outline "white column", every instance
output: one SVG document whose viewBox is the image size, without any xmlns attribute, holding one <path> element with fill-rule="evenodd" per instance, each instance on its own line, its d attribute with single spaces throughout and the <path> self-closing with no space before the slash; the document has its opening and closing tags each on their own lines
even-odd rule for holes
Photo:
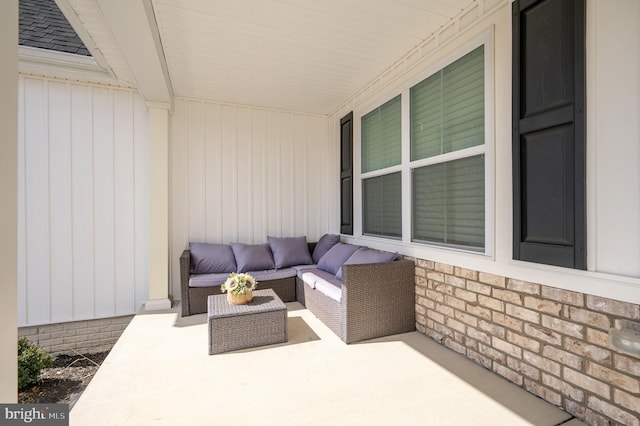
<svg viewBox="0 0 640 426">
<path fill-rule="evenodd" d="M 17 403 L 17 153 L 18 131 L 17 127 L 18 93 L 18 0 L 2 0 L 0 4 L 0 83 L 0 167 L 0 322 L 0 403 Z"/>
<path fill-rule="evenodd" d="M 169 104 L 154 102 L 147 102 L 149 113 L 150 162 L 149 167 L 150 174 L 149 189 L 150 193 L 149 226 L 150 241 L 149 250 L 149 300 L 145 305 L 145 311 L 168 310 L 171 306 L 168 293 L 169 289 L 169 222 L 168 218 L 169 204 L 169 185 L 168 160 L 169 138 Z"/>
</svg>

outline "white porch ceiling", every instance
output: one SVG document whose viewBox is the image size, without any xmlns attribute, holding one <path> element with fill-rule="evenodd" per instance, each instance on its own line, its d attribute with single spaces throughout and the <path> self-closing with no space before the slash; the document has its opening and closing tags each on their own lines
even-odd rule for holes
<svg viewBox="0 0 640 426">
<path fill-rule="evenodd" d="M 135 0 L 55 0 L 70 5 L 98 50 L 107 58 L 117 58 L 109 65 L 118 79 L 135 80 L 139 89 L 148 100 L 155 100 L 153 93 L 168 93 L 177 96 L 327 115 L 333 111 L 422 42 L 478 0 Z M 119 56 L 105 54 L 113 51 L 115 47 L 123 53 Z M 153 85 L 166 79 L 164 89 Z M 113 37 L 105 37 L 104 28 L 109 28 Z M 128 70 L 123 69 L 122 59 L 126 60 Z"/>
</svg>

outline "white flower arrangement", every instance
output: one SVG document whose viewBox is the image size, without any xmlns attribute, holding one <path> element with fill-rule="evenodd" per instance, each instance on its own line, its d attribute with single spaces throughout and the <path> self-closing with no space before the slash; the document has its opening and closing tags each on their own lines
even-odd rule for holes
<svg viewBox="0 0 640 426">
<path fill-rule="evenodd" d="M 254 290 L 258 283 L 254 277 L 249 274 L 243 273 L 235 274 L 237 273 L 232 273 L 227 279 L 223 285 L 222 283 L 221 290 L 223 293 L 227 291 L 234 295 L 246 295 L 248 290 Z"/>
</svg>

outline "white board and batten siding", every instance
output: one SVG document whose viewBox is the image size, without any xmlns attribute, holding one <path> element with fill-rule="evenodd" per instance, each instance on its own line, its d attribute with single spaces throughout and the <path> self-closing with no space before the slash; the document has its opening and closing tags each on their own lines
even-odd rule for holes
<svg viewBox="0 0 640 426">
<path fill-rule="evenodd" d="M 267 236 L 306 236 L 309 241 L 315 241 L 330 228 L 337 201 L 333 190 L 338 170 L 334 170 L 335 154 L 328 140 L 327 117 L 323 116 L 186 99 L 176 99 L 174 112 L 171 117 L 171 141 L 170 156 L 171 228 L 170 245 L 171 285 L 173 298 L 180 298 L 179 257 L 190 242 L 232 243 L 264 243 Z"/>
<path fill-rule="evenodd" d="M 135 91 L 21 76 L 19 80 L 19 229 L 18 326 L 25 326 L 134 314 L 148 297 L 148 114 L 144 101 Z"/>
</svg>

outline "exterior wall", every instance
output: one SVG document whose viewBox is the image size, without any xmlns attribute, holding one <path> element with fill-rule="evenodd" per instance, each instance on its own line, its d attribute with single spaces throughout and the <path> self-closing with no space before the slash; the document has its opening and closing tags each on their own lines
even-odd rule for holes
<svg viewBox="0 0 640 426">
<path fill-rule="evenodd" d="M 16 230 L 17 218 L 17 115 L 18 93 L 16 88 L 18 79 L 18 57 L 16 47 L 18 43 L 18 0 L 0 1 L 0 59 L 0 127 L 2 131 L 0 135 L 0 207 L 0 278 L 0 289 L 2 296 L 0 300 L 0 403 L 17 403 L 18 376 L 17 371 L 17 333 L 16 328 L 17 308 L 15 303 L 17 296 L 17 234 Z"/>
<path fill-rule="evenodd" d="M 350 242 L 363 244 L 416 257 L 513 278 L 633 303 L 640 303 L 640 229 L 640 176 L 637 165 L 640 154 L 640 130 L 634 117 L 640 116 L 640 99 L 633 95 L 640 92 L 640 57 L 625 52 L 638 52 L 640 29 L 635 23 L 640 17 L 640 3 L 631 0 L 618 2 L 587 1 L 587 148 L 588 152 L 587 179 L 588 272 L 515 261 L 512 256 L 511 72 L 511 1 L 494 2 L 486 0 L 476 3 L 455 22 L 419 46 L 330 116 L 329 123 L 334 150 L 339 149 L 339 119 L 350 111 L 354 110 L 355 144 L 359 143 L 359 122 L 361 115 L 378 101 L 398 93 L 400 88 L 446 57 L 453 54 L 471 40 L 488 31 L 493 33 L 494 81 L 493 100 L 493 155 L 494 169 L 486 172 L 492 174 L 493 214 L 485 219 L 492 222 L 494 231 L 487 236 L 487 246 L 493 248 L 485 256 L 411 242 L 407 235 L 403 241 L 367 237 L 358 232 L 362 214 L 358 197 L 354 201 L 355 235 L 347 238 Z M 359 156 L 355 149 L 355 186 L 359 185 Z M 337 173 L 333 185 L 339 189 Z M 618 40 L 627 40 L 623 46 Z M 333 216 L 339 217 L 337 208 Z"/>
<path fill-rule="evenodd" d="M 136 91 L 22 76 L 19 81 L 19 109 L 18 162 L 19 166 L 18 275 L 18 326 L 27 326 L 134 314 L 148 297 L 148 157 L 147 110 L 143 100 Z"/>
<path fill-rule="evenodd" d="M 55 355 L 64 354 L 71 355 L 106 352 L 111 350 L 133 317 L 133 315 L 109 318 L 61 323 L 27 327 L 23 327 L 18 330 L 19 337 L 26 337 L 32 342 L 38 345 L 51 354 Z"/>
<path fill-rule="evenodd" d="M 627 425 L 640 425 L 640 358 L 617 351 L 609 346 L 608 329 L 614 327 L 640 330 L 640 305 L 579 293 L 440 263 L 418 259 L 416 263 L 416 307 L 417 329 L 431 338 L 551 403 L 563 407 L 566 411 L 590 424 L 605 425 L 616 423 Z"/>
<path fill-rule="evenodd" d="M 174 113 L 171 118 L 170 165 L 170 257 L 173 298 L 180 298 L 179 257 L 190 241 L 227 243 L 232 242 L 257 243 L 266 242 L 267 235 L 280 236 L 306 236 L 309 241 L 314 241 L 327 231 L 330 213 L 330 198 L 338 195 L 330 191 L 329 181 L 337 170 L 328 159 L 327 117 L 177 98 Z"/>
<path fill-rule="evenodd" d="M 588 271 L 580 271 L 515 261 L 512 257 L 511 93 L 511 1 L 479 0 L 462 13 L 458 19 L 409 53 L 331 115 L 328 121 L 333 149 L 339 150 L 339 119 L 351 110 L 355 113 L 355 186 L 359 185 L 358 129 L 360 116 L 382 99 L 387 99 L 426 70 L 484 32 L 492 31 L 494 60 L 493 120 L 494 125 L 492 185 L 494 193 L 492 220 L 494 232 L 488 236 L 491 252 L 484 255 L 413 243 L 406 238 L 402 241 L 364 236 L 359 231 L 362 212 L 355 198 L 355 235 L 342 237 L 350 242 L 401 253 L 416 259 L 417 328 L 423 333 L 537 395 L 563 408 L 591 424 L 640 424 L 640 358 L 614 350 L 608 343 L 608 328 L 629 328 L 640 331 L 640 224 L 640 177 L 638 170 L 640 128 L 637 124 L 640 113 L 640 60 L 638 46 L 640 42 L 640 3 L 630 0 L 615 2 L 587 1 L 587 177 Z M 339 188 L 336 172 L 334 186 Z M 340 229 L 335 222 L 331 229 Z"/>
</svg>

